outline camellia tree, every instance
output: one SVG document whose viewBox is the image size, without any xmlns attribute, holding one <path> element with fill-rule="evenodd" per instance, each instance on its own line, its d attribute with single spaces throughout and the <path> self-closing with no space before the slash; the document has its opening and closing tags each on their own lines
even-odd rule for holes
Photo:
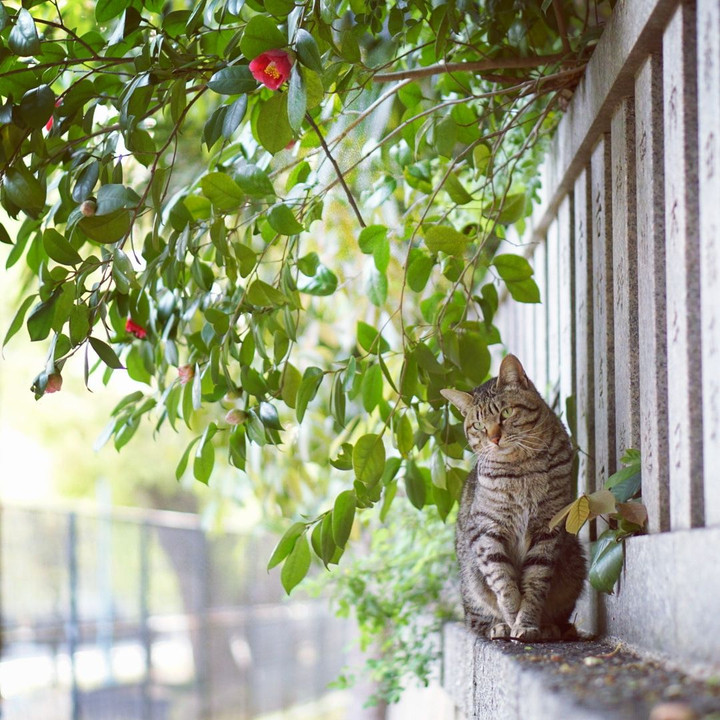
<svg viewBox="0 0 720 720">
<path fill-rule="evenodd" d="M 544 143 L 579 78 L 611 3 L 576 0 L 221 0 L 68 0 L 62 3 L 26 0 L 0 3 L 0 174 L 4 212 L 0 240 L 10 246 L 6 266 L 25 265 L 21 295 L 4 343 L 24 328 L 31 341 L 46 345 L 48 358 L 31 383 L 36 397 L 61 390 L 63 372 L 72 363 L 104 378 L 121 371 L 144 385 L 117 405 L 104 437 L 120 449 L 141 428 L 187 426 L 194 434 L 176 469 L 208 484 L 220 452 L 269 508 L 305 514 L 286 531 L 271 559 L 289 592 L 306 574 L 313 553 L 327 565 L 340 561 L 357 510 L 379 504 L 386 515 L 399 487 L 414 506 L 434 505 L 444 519 L 456 501 L 464 476 L 462 426 L 438 392 L 445 387 L 471 388 L 489 377 L 491 345 L 502 340 L 492 321 L 502 292 L 521 302 L 540 302 L 532 269 L 522 255 L 498 250 L 509 225 L 525 222 L 538 188 L 537 169 Z"/>
</svg>

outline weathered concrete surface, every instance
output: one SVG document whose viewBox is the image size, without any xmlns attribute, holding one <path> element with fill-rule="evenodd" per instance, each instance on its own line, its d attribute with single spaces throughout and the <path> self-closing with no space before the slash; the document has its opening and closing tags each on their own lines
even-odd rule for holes
<svg viewBox="0 0 720 720">
<path fill-rule="evenodd" d="M 468 720 L 540 720 L 571 718 L 575 720 L 631 720 L 648 717 L 653 707 L 669 699 L 687 703 L 700 715 L 720 711 L 720 686 L 695 679 L 655 662 L 645 660 L 617 644 L 606 641 L 585 641 L 566 643 L 542 643 L 528 644 L 486 640 L 470 637 L 461 624 L 449 624 L 445 629 L 444 686 Z"/>
</svg>

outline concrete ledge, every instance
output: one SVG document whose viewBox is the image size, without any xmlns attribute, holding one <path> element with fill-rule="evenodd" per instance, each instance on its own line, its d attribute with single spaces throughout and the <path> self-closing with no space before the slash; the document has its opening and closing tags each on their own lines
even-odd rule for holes
<svg viewBox="0 0 720 720">
<path fill-rule="evenodd" d="M 472 636 L 459 623 L 445 625 L 444 633 L 443 686 L 468 720 L 547 720 L 551 718 L 571 718 L 575 720 L 631 720 L 648 717 L 653 708 L 665 702 L 679 702 L 691 707 L 699 717 L 720 711 L 720 684 L 696 680 L 656 662 L 644 660 L 634 653 L 608 641 L 584 641 L 568 643 L 538 643 L 529 645 L 498 641 L 492 642 Z"/>
<path fill-rule="evenodd" d="M 625 563 L 616 593 L 612 596 L 600 595 L 595 598 L 590 594 L 579 610 L 580 626 L 592 632 L 618 638 L 642 652 L 665 657 L 672 662 L 686 667 L 697 665 L 705 672 L 720 675 L 720 528 L 699 528 L 690 530 L 641 536 L 629 539 L 625 547 Z"/>
</svg>

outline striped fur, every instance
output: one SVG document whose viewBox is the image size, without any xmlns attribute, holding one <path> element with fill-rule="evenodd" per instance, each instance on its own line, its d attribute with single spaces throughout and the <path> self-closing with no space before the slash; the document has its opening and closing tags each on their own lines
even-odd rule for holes
<svg viewBox="0 0 720 720">
<path fill-rule="evenodd" d="M 463 413 L 465 431 L 470 447 L 477 455 L 477 462 L 464 486 L 457 522 L 456 548 L 460 569 L 462 599 L 468 626 L 492 638 L 512 638 L 525 641 L 552 639 L 571 635 L 573 628 L 570 618 L 583 585 L 586 570 L 584 554 L 577 538 L 558 526 L 551 532 L 547 526 L 551 518 L 572 499 L 571 474 L 574 452 L 565 428 L 528 379 L 518 359 L 509 354 L 502 362 L 498 377 L 478 387 L 470 394 L 452 390 L 441 391 Z"/>
</svg>

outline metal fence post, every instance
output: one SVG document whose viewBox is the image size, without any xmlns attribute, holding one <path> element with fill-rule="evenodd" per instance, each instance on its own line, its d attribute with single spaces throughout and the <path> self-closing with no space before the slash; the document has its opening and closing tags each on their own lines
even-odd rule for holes
<svg viewBox="0 0 720 720">
<path fill-rule="evenodd" d="M 76 662 L 76 654 L 79 641 L 79 623 L 77 602 L 78 584 L 77 541 L 77 515 L 71 512 L 68 516 L 68 541 L 67 546 L 69 581 L 69 615 L 67 629 L 68 650 L 71 670 L 71 720 L 80 720 L 80 709 Z"/>
<path fill-rule="evenodd" d="M 149 523 L 145 521 L 139 525 L 140 537 L 139 547 L 140 551 L 140 576 L 139 581 L 140 603 L 140 633 L 145 656 L 145 670 L 141 688 L 141 694 L 142 720 L 152 720 L 152 710 L 150 690 L 151 686 L 152 664 L 152 639 L 148 621 L 149 613 L 150 571 L 149 548 Z"/>
</svg>

